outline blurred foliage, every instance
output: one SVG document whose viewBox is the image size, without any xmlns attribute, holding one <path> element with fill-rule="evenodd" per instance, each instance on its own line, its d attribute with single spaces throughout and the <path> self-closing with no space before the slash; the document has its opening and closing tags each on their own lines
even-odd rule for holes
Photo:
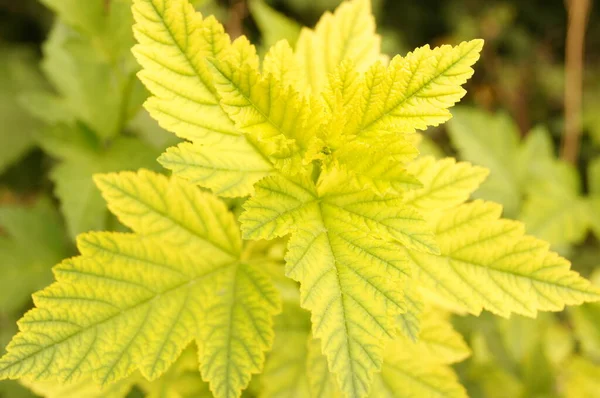
<svg viewBox="0 0 600 398">
<path fill-rule="evenodd" d="M 51 282 L 51 266 L 74 252 L 73 239 L 78 233 L 92 229 L 117 230 L 123 228 L 107 211 L 90 177 L 94 173 L 145 167 L 160 170 L 154 158 L 174 141 L 141 108 L 147 94 L 135 76 L 138 69 L 129 50 L 132 44 L 130 0 L 0 0 L 0 349 L 16 330 L 15 321 L 31 306 L 30 293 Z M 554 249 L 569 257 L 577 271 L 600 280 L 600 88 L 600 3 L 592 7 L 586 38 L 583 114 L 584 134 L 578 164 L 570 165 L 557 157 L 563 123 L 566 16 L 564 1 L 522 0 L 373 0 L 385 52 L 393 55 L 424 44 L 455 43 L 478 36 L 486 40 L 484 54 L 463 102 L 446 128 L 430 129 L 421 145 L 422 152 L 435 155 L 458 154 L 459 158 L 491 168 L 490 178 L 475 195 L 504 204 L 505 215 L 525 221 L 529 232 L 551 242 Z M 455 316 L 455 323 L 471 347 L 473 356 L 456 367 L 471 397 L 600 397 L 600 304 L 589 304 L 557 314 L 545 314 L 534 320 L 518 317 L 506 320 L 486 314 L 480 318 Z M 193 2 L 202 12 L 219 16 L 233 36 L 245 33 L 267 47 L 284 37 L 293 44 L 302 25 L 313 25 L 324 11 L 333 9 L 340 0 L 197 0 Z M 178 396 L 206 396 L 206 385 L 188 371 L 196 366 L 194 356 L 184 354 L 170 372 L 154 383 L 141 383 L 129 396 L 158 392 L 166 377 L 179 382 Z M 36 393 L 47 396 L 96 396 L 93 390 L 50 391 L 46 385 L 27 383 Z M 0 397 L 29 397 L 33 394 L 15 382 L 0 382 Z M 116 385 L 128 392 L 132 385 Z"/>
</svg>

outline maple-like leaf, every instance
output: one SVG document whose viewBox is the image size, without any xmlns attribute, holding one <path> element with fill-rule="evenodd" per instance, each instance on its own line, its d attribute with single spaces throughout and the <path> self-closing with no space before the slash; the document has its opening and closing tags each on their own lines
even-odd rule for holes
<svg viewBox="0 0 600 398">
<path fill-rule="evenodd" d="M 301 282 L 301 305 L 311 311 L 312 331 L 315 337 L 321 339 L 323 350 L 330 362 L 330 366 L 346 396 L 364 396 L 368 391 L 374 372 L 380 369 L 383 361 L 383 338 L 394 336 L 395 324 L 394 315 L 404 310 L 403 286 L 409 270 L 406 266 L 406 259 L 398 248 L 398 243 L 413 249 L 437 253 L 436 244 L 427 230 L 427 224 L 416 211 L 403 205 L 400 198 L 385 199 L 354 185 L 337 175 L 323 176 L 317 185 L 307 178 L 300 175 L 291 180 L 280 177 L 268 177 L 257 184 L 256 193 L 244 206 L 246 210 L 241 216 L 242 230 L 246 238 L 270 239 L 292 233 L 286 258 L 286 275 Z"/>
<path fill-rule="evenodd" d="M 57 282 L 35 295 L 36 309 L 27 313 L 19 322 L 20 331 L 7 348 L 8 353 L 0 360 L 0 378 L 13 378 L 27 375 L 36 379 L 56 379 L 63 382 L 75 382 L 91 376 L 96 383 L 107 383 L 125 378 L 137 368 L 145 378 L 152 380 L 164 373 L 193 339 L 199 344 L 200 370 L 217 397 L 238 397 L 253 373 L 260 372 L 264 359 L 264 351 L 270 347 L 273 337 L 272 316 L 279 311 L 279 297 L 268 276 L 245 261 L 241 239 L 233 216 L 218 199 L 177 178 L 169 178 L 147 171 L 100 175 L 96 179 L 111 211 L 135 233 L 94 232 L 80 236 L 77 243 L 82 256 L 66 260 L 54 269 Z"/>
</svg>

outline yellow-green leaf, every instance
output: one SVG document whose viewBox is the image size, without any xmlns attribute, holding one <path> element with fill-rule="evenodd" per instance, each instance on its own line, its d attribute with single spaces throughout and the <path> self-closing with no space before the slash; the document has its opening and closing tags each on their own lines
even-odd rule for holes
<svg viewBox="0 0 600 398">
<path fill-rule="evenodd" d="M 466 201 L 472 192 L 481 184 L 488 174 L 486 169 L 463 162 L 457 162 L 451 158 L 436 160 L 430 156 L 420 157 L 420 158 L 409 164 L 408 171 L 423 184 L 423 187 L 409 191 L 404 194 L 404 202 L 422 211 L 440 211 L 453 207 Z"/>
<path fill-rule="evenodd" d="M 321 123 L 321 107 L 319 103 L 306 99 L 291 86 L 285 86 L 270 72 L 263 78 L 255 67 L 248 63 L 234 64 L 230 62 L 213 60 L 215 85 L 221 98 L 221 105 L 240 130 L 250 134 L 262 151 L 270 156 L 278 167 L 287 171 L 299 169 L 303 157 Z"/>
<path fill-rule="evenodd" d="M 364 71 L 374 62 L 381 58 L 380 52 L 381 40 L 380 36 L 375 33 L 375 20 L 371 12 L 371 0 L 352 0 L 344 2 L 332 13 L 326 12 L 321 18 L 314 29 L 303 28 L 296 44 L 296 62 L 300 65 L 304 75 L 306 84 L 314 94 L 319 94 L 326 86 L 330 75 L 345 60 L 351 61 L 359 71 Z"/>
<path fill-rule="evenodd" d="M 298 307 L 297 302 L 285 302 L 283 312 L 275 318 L 275 339 L 271 353 L 267 357 L 264 371 L 259 378 L 262 387 L 259 397 L 264 398 L 310 398 L 307 369 L 307 343 L 310 332 L 310 320 L 307 312 Z"/>
<path fill-rule="evenodd" d="M 483 40 L 473 40 L 454 47 L 446 45 L 432 49 L 427 46 L 416 49 L 405 57 L 395 56 L 387 67 L 378 62 L 367 71 L 360 95 L 356 96 L 360 99 L 355 115 L 355 122 L 351 127 L 353 133 L 359 136 L 377 132 L 409 133 L 442 123 L 450 119 L 451 115 L 448 109 L 463 97 L 466 92 L 461 86 L 473 75 L 472 65 L 478 60 L 483 44 Z"/>
<path fill-rule="evenodd" d="M 98 232 L 81 236 L 77 243 L 82 256 L 66 260 L 54 269 L 57 282 L 35 295 L 36 309 L 27 313 L 19 323 L 20 332 L 7 347 L 8 352 L 0 361 L 0 378 L 30 376 L 37 379 L 56 379 L 62 382 L 75 382 L 89 377 L 100 384 L 125 378 L 138 368 L 145 378 L 152 380 L 163 374 L 193 339 L 199 345 L 200 369 L 216 397 L 239 397 L 253 373 L 261 372 L 265 351 L 270 347 L 273 337 L 272 316 L 279 311 L 279 297 L 268 276 L 245 261 L 238 229 L 233 216 L 219 200 L 183 180 L 142 171 L 97 176 L 96 180 L 111 210 L 136 233 L 124 234 Z"/>
<path fill-rule="evenodd" d="M 477 315 L 484 308 L 505 317 L 513 313 L 534 317 L 538 311 L 560 311 L 566 306 L 600 299 L 600 292 L 577 273 L 570 270 L 570 262 L 550 251 L 547 243 L 525 235 L 523 223 L 499 218 L 503 208 L 497 204 L 477 200 L 446 211 L 437 221 L 436 236 L 441 252 L 439 256 L 408 250 L 416 279 L 429 293 Z"/>
<path fill-rule="evenodd" d="M 173 159 L 173 152 L 164 156 L 165 166 L 172 167 L 175 172 L 184 170 L 183 176 L 190 177 L 203 186 L 217 191 L 223 196 L 244 196 L 252 192 L 252 184 L 270 172 L 260 172 L 267 163 L 265 156 L 250 142 L 246 140 L 220 105 L 220 98 L 215 89 L 207 58 L 219 58 L 232 51 L 230 40 L 223 28 L 213 17 L 202 18 L 187 0 L 135 0 L 133 9 L 136 22 L 134 33 L 138 42 L 133 51 L 143 69 L 138 75 L 152 95 L 145 105 L 149 112 L 164 128 L 175 133 L 180 137 L 196 143 L 195 150 Z M 241 171 L 234 167 L 224 167 L 220 158 L 230 158 L 232 153 L 243 153 L 245 160 L 254 165 L 253 172 Z M 203 156 L 199 146 L 218 143 L 211 151 L 211 157 Z M 243 53 L 249 57 L 245 62 L 252 63 L 252 55 Z M 261 165 L 257 170 L 256 165 Z"/>
<path fill-rule="evenodd" d="M 300 175 L 291 180 L 280 177 L 268 177 L 257 184 L 256 195 L 245 204 L 245 211 L 240 218 L 244 236 L 255 239 L 271 239 L 291 233 L 286 261 L 286 275 L 301 282 L 301 305 L 312 312 L 312 332 L 316 338 L 321 339 L 323 352 L 328 356 L 329 366 L 346 396 L 359 397 L 367 395 L 374 372 L 382 368 L 383 340 L 395 334 L 395 315 L 405 310 L 402 289 L 408 270 L 405 266 L 406 259 L 399 249 L 399 244 L 433 253 L 437 249 L 427 230 L 427 225 L 414 210 L 403 207 L 399 198 L 383 198 L 345 181 L 340 174 L 322 176 L 317 186 L 309 179 Z"/>
<path fill-rule="evenodd" d="M 425 356 L 422 345 L 402 338 L 397 338 L 386 347 L 385 361 L 381 372 L 375 379 L 371 397 L 378 398 L 440 397 L 463 398 L 467 397 L 466 391 L 459 382 L 453 370 L 442 361 L 433 361 Z"/>
</svg>

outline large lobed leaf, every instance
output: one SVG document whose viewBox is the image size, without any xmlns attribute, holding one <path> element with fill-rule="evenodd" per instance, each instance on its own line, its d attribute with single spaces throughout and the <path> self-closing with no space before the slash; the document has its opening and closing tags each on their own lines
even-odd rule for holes
<svg viewBox="0 0 600 398">
<path fill-rule="evenodd" d="M 106 383 L 124 378 L 137 369 L 148 379 L 154 379 L 163 374 L 193 339 L 198 343 L 201 371 L 216 396 L 237 397 L 250 380 L 251 374 L 261 371 L 265 351 L 273 340 L 272 317 L 279 309 L 279 298 L 267 275 L 244 261 L 240 237 L 233 217 L 217 199 L 176 178 L 171 179 L 146 171 L 99 175 L 96 180 L 111 209 L 134 233 L 89 233 L 79 237 L 78 244 L 81 256 L 66 260 L 54 269 L 57 282 L 35 295 L 36 309 L 27 313 L 19 323 L 20 332 L 7 347 L 8 352 L 0 361 L 0 378 L 14 378 L 28 375 L 36 379 L 57 379 L 63 382 L 74 382 L 90 376 L 97 382 Z"/>
<path fill-rule="evenodd" d="M 596 300 L 600 297 L 597 289 L 592 287 L 589 282 L 570 269 L 570 262 L 550 251 L 547 243 L 526 235 L 522 223 L 500 218 L 502 207 L 494 203 L 477 200 L 448 210 L 437 220 L 435 235 L 441 251 L 438 256 L 407 250 L 418 282 L 431 294 L 474 314 L 479 314 L 483 308 L 503 316 L 509 316 L 511 312 L 534 317 L 538 311 L 561 311 L 566 304 L 573 305 Z"/>
<path fill-rule="evenodd" d="M 330 361 L 330 366 L 346 396 L 364 396 L 368 391 L 375 371 L 380 369 L 383 361 L 383 340 L 394 335 L 395 328 L 394 315 L 404 311 L 403 285 L 409 272 L 405 258 L 398 249 L 398 243 L 414 249 L 434 253 L 438 250 L 427 230 L 427 225 L 417 212 L 404 206 L 400 199 L 386 199 L 354 186 L 339 175 L 331 175 L 316 184 L 302 175 L 290 180 L 279 177 L 269 177 L 257 183 L 255 196 L 245 203 L 245 211 L 240 218 L 245 238 L 270 239 L 292 233 L 286 257 L 286 275 L 301 282 L 301 305 L 312 312 L 312 330 L 315 337 L 321 339 L 323 351 Z"/>
<path fill-rule="evenodd" d="M 471 353 L 459 333 L 453 330 L 448 321 L 429 311 L 426 321 L 423 326 L 422 339 L 418 342 L 414 342 L 402 336 L 398 336 L 387 344 L 384 356 L 384 362 L 381 372 L 375 375 L 371 392 L 368 396 L 373 398 L 386 397 L 392 398 L 419 397 L 466 397 L 465 389 L 460 385 L 455 374 L 448 365 L 460 361 Z M 327 372 L 327 362 L 325 357 L 320 353 L 318 340 L 313 339 L 309 344 L 307 370 L 310 383 L 312 398 L 338 397 L 342 395 L 331 375 Z"/>
</svg>

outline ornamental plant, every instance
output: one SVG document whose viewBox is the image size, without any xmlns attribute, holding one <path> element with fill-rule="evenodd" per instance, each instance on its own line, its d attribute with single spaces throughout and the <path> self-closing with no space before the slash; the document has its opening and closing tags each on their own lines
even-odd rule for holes
<svg viewBox="0 0 600 398">
<path fill-rule="evenodd" d="M 466 93 L 461 86 L 471 77 L 483 43 L 480 39 L 439 48 L 422 47 L 404 56 L 389 58 L 382 54 L 368 0 L 347 0 L 333 14 L 326 13 L 314 29 L 303 29 L 294 50 L 285 40 L 275 43 L 260 61 L 254 46 L 243 36 L 232 41 L 214 17 L 203 17 L 185 0 L 133 0 L 135 55 L 142 68 L 138 76 L 152 94 L 144 106 L 160 125 L 185 141 L 161 154 L 158 162 L 173 172 L 171 177 L 145 170 L 95 175 L 95 180 L 110 210 L 132 232 L 92 232 L 78 236 L 79 255 L 54 267 L 56 282 L 33 296 L 36 307 L 19 320 L 19 330 L 0 362 L 0 378 L 21 378 L 36 391 L 78 388 L 81 395 L 125 396 L 134 383 L 150 395 L 238 397 L 244 393 L 265 396 L 355 397 L 466 396 L 449 365 L 469 356 L 469 350 L 438 307 L 478 315 L 485 309 L 504 318 L 516 313 L 534 318 L 539 311 L 554 311 L 600 298 L 600 292 L 571 269 L 569 261 L 550 251 L 547 243 L 525 234 L 522 223 L 501 218 L 501 204 L 468 198 L 486 178 L 487 169 L 449 158 L 418 156 L 419 131 L 449 120 L 451 107 Z M 251 384 L 252 375 L 261 373 L 259 382 Z"/>
</svg>

